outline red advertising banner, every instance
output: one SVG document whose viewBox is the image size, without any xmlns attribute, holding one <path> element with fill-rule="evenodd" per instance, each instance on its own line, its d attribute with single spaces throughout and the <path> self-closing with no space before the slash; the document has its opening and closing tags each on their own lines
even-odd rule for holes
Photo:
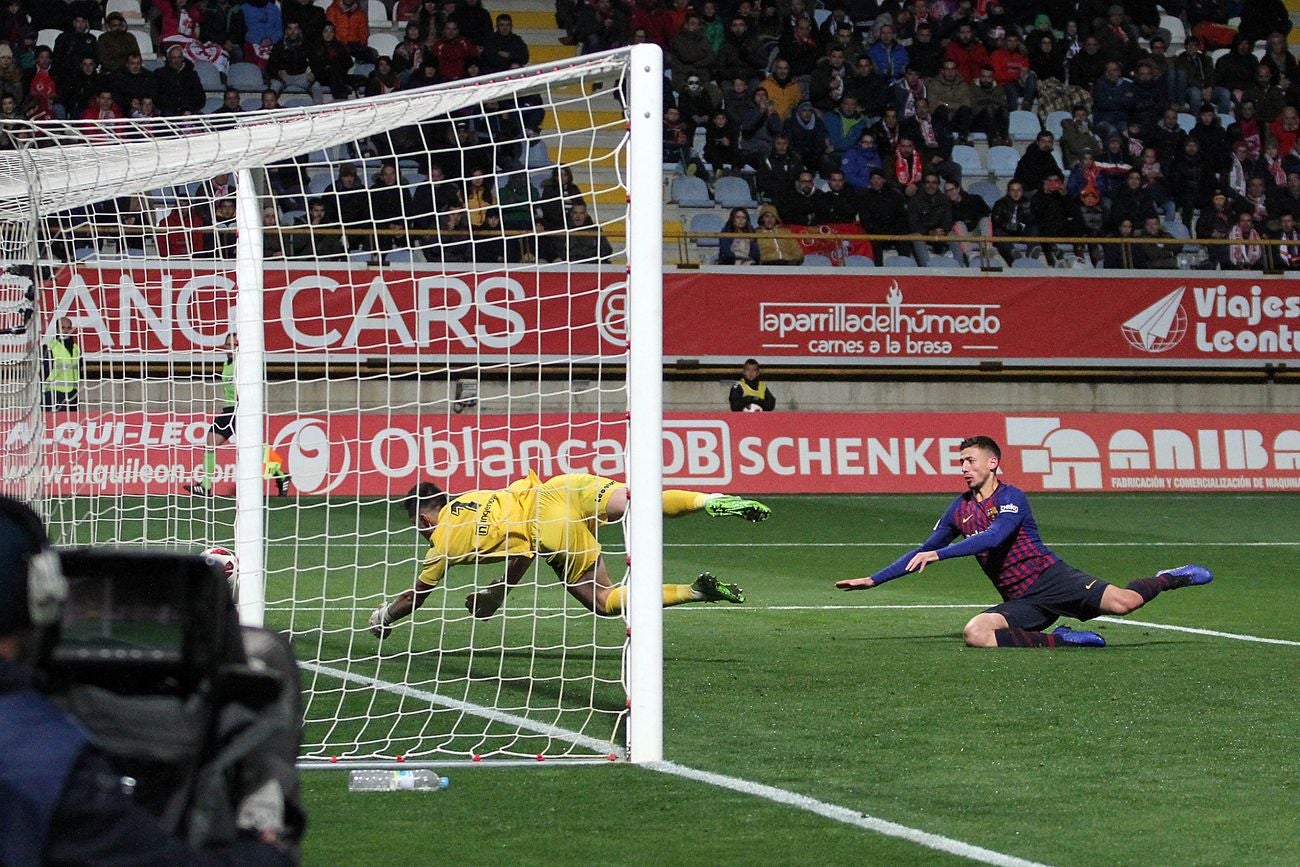
<svg viewBox="0 0 1300 867">
<path fill-rule="evenodd" d="M 371 358 L 436 361 L 452 359 L 525 362 L 538 359 L 615 358 L 625 354 L 625 273 L 584 267 L 561 271 L 520 268 L 507 272 L 451 273 L 349 269 L 341 263 L 320 270 L 277 268 L 264 271 L 263 319 L 266 323 L 265 346 L 272 362 L 277 353 L 291 353 L 297 362 L 316 359 L 340 362 Z M 142 266 L 128 268 L 66 267 L 54 275 L 49 322 L 69 315 L 88 359 L 130 352 L 145 360 L 213 351 L 221 346 L 230 323 L 237 289 L 233 270 Z"/>
<path fill-rule="evenodd" d="M 1030 277 L 1006 276 L 892 275 L 865 270 L 851 275 L 792 274 L 761 281 L 721 274 L 678 274 L 665 281 L 665 311 L 691 310 L 690 318 L 665 315 L 665 355 L 726 364 L 751 355 L 767 362 L 830 364 L 950 365 L 956 362 L 998 361 L 1010 365 L 1115 366 L 1212 366 L 1295 362 L 1300 356 L 1300 281 L 1276 279 L 1223 279 L 1215 272 L 1192 272 L 1176 277 L 1071 277 L 1053 271 Z M 700 320 L 717 324 L 706 333 L 697 327 Z"/>
<path fill-rule="evenodd" d="M 664 357 L 732 365 L 745 357 L 796 364 L 944 366 L 998 362 L 1008 365 L 1202 367 L 1293 363 L 1300 354 L 1300 282 L 1278 278 L 1222 279 L 1216 272 L 1191 272 L 1173 277 L 1073 276 L 1051 271 L 1029 276 L 908 274 L 738 270 L 665 274 Z M 577 267 L 569 271 L 529 269 L 451 275 L 332 267 L 322 271 L 283 268 L 266 270 L 263 309 L 269 354 L 292 354 L 295 361 L 368 359 L 481 362 L 620 358 L 626 350 L 626 285 L 624 272 Z M 83 267 L 61 269 L 43 309 L 71 317 L 88 358 L 125 352 L 147 360 L 210 352 L 222 343 L 236 289 L 231 271 L 143 266 L 126 269 Z"/>
<path fill-rule="evenodd" d="M 1072 414 L 1003 415 L 991 413 L 738 413 L 712 416 L 671 414 L 665 421 L 663 462 L 668 486 L 739 493 L 955 493 L 961 490 L 958 443 L 976 432 L 992 436 L 1002 444 L 1004 477 L 1028 491 L 1300 491 L 1300 422 L 1288 415 Z M 331 414 L 314 417 L 269 417 L 268 440 L 285 459 L 297 490 L 305 494 L 398 496 L 418 480 L 429 479 L 452 491 L 500 487 L 534 469 L 542 476 L 584 471 L 623 479 L 625 422 L 621 416 L 438 417 Z M 201 468 L 208 418 L 190 415 L 113 415 L 57 414 L 45 430 L 46 490 L 57 495 L 176 493 Z M 217 493 L 233 479 L 234 446 L 218 449 Z"/>
</svg>

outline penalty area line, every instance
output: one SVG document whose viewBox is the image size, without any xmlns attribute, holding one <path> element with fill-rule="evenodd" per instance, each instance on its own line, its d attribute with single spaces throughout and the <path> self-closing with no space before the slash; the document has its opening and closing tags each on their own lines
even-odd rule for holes
<svg viewBox="0 0 1300 867">
<path fill-rule="evenodd" d="M 822 817 L 883 835 L 904 840 L 923 847 L 999 867 L 1044 867 L 1040 863 L 1005 854 L 969 843 L 896 823 L 783 789 L 738 778 L 692 768 L 665 761 L 647 763 L 640 766 L 649 770 L 699 782 L 806 811 Z"/>
</svg>

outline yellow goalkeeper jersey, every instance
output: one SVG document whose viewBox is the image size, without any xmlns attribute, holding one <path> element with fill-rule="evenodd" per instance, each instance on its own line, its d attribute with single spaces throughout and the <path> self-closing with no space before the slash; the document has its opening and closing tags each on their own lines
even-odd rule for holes
<svg viewBox="0 0 1300 867">
<path fill-rule="evenodd" d="M 427 586 L 438 586 L 448 568 L 468 562 L 497 562 L 513 556 L 533 556 L 535 552 L 534 489 L 539 483 L 538 477 L 531 471 L 528 477 L 517 481 L 504 490 L 479 490 L 467 492 L 452 499 L 439 513 L 418 579 Z"/>
</svg>

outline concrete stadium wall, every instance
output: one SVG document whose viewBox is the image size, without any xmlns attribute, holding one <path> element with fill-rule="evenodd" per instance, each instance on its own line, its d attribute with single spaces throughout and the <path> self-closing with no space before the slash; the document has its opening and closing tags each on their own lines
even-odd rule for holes
<svg viewBox="0 0 1300 867">
<path fill-rule="evenodd" d="M 783 381 L 779 377 L 767 379 L 777 398 L 779 410 L 868 412 L 872 411 L 1149 412 L 1300 413 L 1300 382 L 1203 382 L 1135 383 L 1068 381 L 838 381 L 816 380 Z M 377 411 L 447 413 L 454 396 L 454 381 L 374 379 L 363 380 L 276 381 L 268 387 L 267 408 L 270 413 Z M 161 379 L 87 381 L 82 390 L 82 411 L 211 412 L 220 405 L 216 381 L 174 381 Z M 592 413 L 623 405 L 618 386 L 590 381 L 531 380 L 511 383 L 481 382 L 479 401 L 484 412 L 534 411 Z M 712 412 L 727 411 L 726 393 L 734 380 L 690 380 L 665 383 L 666 411 Z"/>
</svg>

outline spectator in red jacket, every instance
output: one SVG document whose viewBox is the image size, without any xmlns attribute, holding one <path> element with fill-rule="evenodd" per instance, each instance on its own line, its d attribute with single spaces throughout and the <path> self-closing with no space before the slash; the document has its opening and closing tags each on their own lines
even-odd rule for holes
<svg viewBox="0 0 1300 867">
<path fill-rule="evenodd" d="M 122 118 L 124 116 L 121 110 L 115 103 L 112 91 L 106 87 L 99 90 L 94 100 L 87 104 L 81 114 L 81 118 L 85 120 L 106 120 Z"/>
<path fill-rule="evenodd" d="M 945 58 L 956 62 L 962 79 L 968 84 L 973 83 L 978 78 L 981 67 L 989 63 L 989 55 L 984 45 L 975 38 L 973 27 L 970 23 L 964 22 L 959 25 L 955 39 L 949 42 L 945 50 Z"/>
<path fill-rule="evenodd" d="M 446 81 L 464 78 L 468 67 L 479 55 L 480 49 L 460 35 L 458 25 L 452 20 L 443 25 L 442 38 L 435 41 L 431 47 L 430 54 L 436 61 L 441 80 Z"/>
<path fill-rule="evenodd" d="M 1037 93 L 1037 77 L 1032 70 L 1030 61 L 1020 42 L 1019 36 L 1013 33 L 1008 33 L 997 49 L 991 53 L 989 61 L 993 68 L 995 79 L 1006 93 L 1010 110 L 1022 109 L 1027 110 L 1031 108 Z"/>
</svg>

